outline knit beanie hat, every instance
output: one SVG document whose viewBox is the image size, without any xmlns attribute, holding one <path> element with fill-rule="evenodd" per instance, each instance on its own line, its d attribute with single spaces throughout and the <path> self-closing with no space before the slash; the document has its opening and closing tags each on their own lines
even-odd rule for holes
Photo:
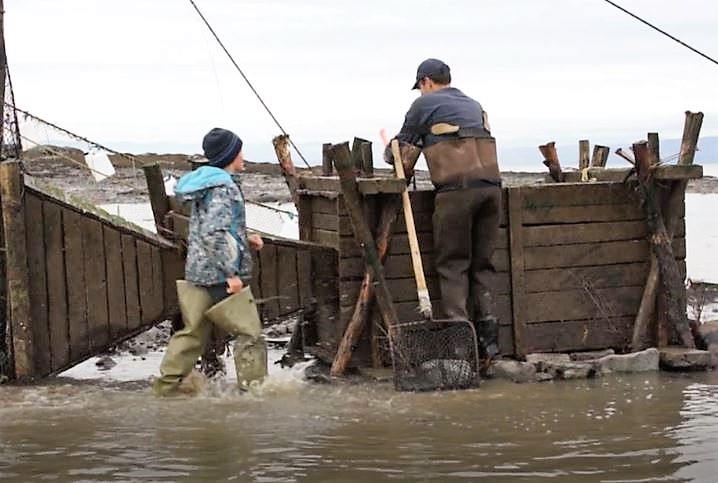
<svg viewBox="0 0 718 483">
<path fill-rule="evenodd" d="M 223 168 L 230 164 L 241 150 L 243 143 L 241 139 L 235 134 L 228 130 L 220 128 L 213 128 L 210 132 L 205 135 L 202 144 L 205 157 L 209 160 L 209 165 L 220 168 Z"/>
</svg>

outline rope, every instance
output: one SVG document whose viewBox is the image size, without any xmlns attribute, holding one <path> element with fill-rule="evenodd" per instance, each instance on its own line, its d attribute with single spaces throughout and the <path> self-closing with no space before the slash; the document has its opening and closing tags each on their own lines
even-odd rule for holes
<svg viewBox="0 0 718 483">
<path fill-rule="evenodd" d="M 603 0 L 607 3 L 618 9 L 639 21 L 646 25 L 671 39 L 715 64 L 718 65 L 718 61 L 704 53 L 696 49 L 677 38 L 673 36 L 668 33 L 622 7 L 610 0 Z"/>
<path fill-rule="evenodd" d="M 197 12 L 202 20 L 235 67 L 274 122 L 284 135 L 288 136 L 288 134 L 279 122 L 252 84 L 217 35 L 214 30 L 193 0 L 189 0 L 189 1 Z M 294 149 L 308 168 L 310 168 L 309 164 L 293 141 L 289 137 L 289 142 Z"/>
</svg>

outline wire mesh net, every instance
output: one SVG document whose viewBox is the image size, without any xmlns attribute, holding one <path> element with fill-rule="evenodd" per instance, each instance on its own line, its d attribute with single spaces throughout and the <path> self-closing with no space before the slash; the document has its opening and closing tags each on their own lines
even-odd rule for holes
<svg viewBox="0 0 718 483">
<path fill-rule="evenodd" d="M 10 77 L 9 70 L 6 69 L 6 73 L 4 81 L 3 117 L 2 122 L 2 137 L 0 143 L 0 159 L 19 158 L 22 151 L 22 147 L 19 134 L 17 112 L 9 106 L 14 106 L 14 94 Z"/>
<path fill-rule="evenodd" d="M 402 391 L 427 391 L 465 389 L 479 386 L 479 359 L 476 334 L 473 324 L 467 321 L 422 321 L 396 325 L 391 340 L 391 352 L 394 371 L 394 380 L 396 389 Z"/>
</svg>

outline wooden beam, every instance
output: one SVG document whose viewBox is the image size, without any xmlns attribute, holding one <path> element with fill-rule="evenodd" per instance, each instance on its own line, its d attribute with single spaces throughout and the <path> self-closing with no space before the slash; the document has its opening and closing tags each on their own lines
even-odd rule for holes
<svg viewBox="0 0 718 483">
<path fill-rule="evenodd" d="M 28 267 L 26 240 L 26 223 L 23 202 L 24 183 L 22 169 L 19 161 L 0 162 L 0 201 L 2 205 L 3 228 L 4 232 L 7 287 L 7 293 L 9 300 L 9 326 L 11 335 L 15 378 L 22 381 L 30 380 L 35 376 L 34 357 L 34 345 L 30 307 Z"/>
<path fill-rule="evenodd" d="M 683 165 L 693 164 L 693 162 L 700 132 L 702 126 L 703 116 L 703 112 L 693 113 L 686 111 L 686 117 L 679 156 L 678 164 Z"/>
<path fill-rule="evenodd" d="M 522 359 L 526 356 L 525 347 L 526 320 L 525 313 L 526 305 L 524 300 L 525 284 L 524 246 L 523 233 L 524 228 L 522 219 L 523 207 L 522 191 L 520 187 L 508 188 L 509 232 L 511 260 L 512 311 L 514 343 L 514 353 L 518 359 Z"/>
<path fill-rule="evenodd" d="M 331 176 L 333 173 L 333 166 L 330 152 L 332 144 L 330 143 L 324 143 L 322 147 L 322 174 L 325 176 Z"/>
<path fill-rule="evenodd" d="M 550 175 L 554 182 L 564 182 L 564 177 L 555 146 L 555 142 L 550 142 L 545 145 L 538 146 L 544 158 L 543 164 L 548 167 Z"/>
<path fill-rule="evenodd" d="M 148 189 L 151 206 L 156 227 L 158 233 L 162 233 L 161 229 L 164 225 L 165 216 L 170 210 L 169 201 L 166 192 L 162 172 L 159 164 L 152 164 L 143 167 L 144 172 Z"/>
<path fill-rule="evenodd" d="M 698 179 L 703 177 L 703 167 L 699 165 L 661 165 L 651 168 L 653 172 L 653 178 L 657 180 L 681 180 Z M 613 168 L 591 167 L 587 169 L 588 178 L 594 178 L 598 181 L 617 182 L 623 182 L 630 173 L 632 168 Z M 566 182 L 581 182 L 581 172 L 577 171 L 563 172 Z M 547 177 L 547 182 L 553 182 L 553 180 Z M 631 159 L 623 158 L 629 161 Z"/>
<path fill-rule="evenodd" d="M 593 156 L 591 162 L 591 167 L 605 167 L 608 157 L 610 149 L 606 146 L 596 145 L 594 147 Z"/>
</svg>

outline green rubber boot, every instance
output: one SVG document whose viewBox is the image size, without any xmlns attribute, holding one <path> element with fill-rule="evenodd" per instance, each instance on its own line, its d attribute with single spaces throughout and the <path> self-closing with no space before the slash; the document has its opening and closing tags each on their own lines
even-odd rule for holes
<svg viewBox="0 0 718 483">
<path fill-rule="evenodd" d="M 239 389 L 247 390 L 252 386 L 261 383 L 267 375 L 267 354 L 265 341 L 261 334 L 261 322 L 250 286 L 245 287 L 242 291 L 223 300 L 212 307 L 205 314 L 208 319 L 229 334 L 236 338 L 233 351 Z"/>
<path fill-rule="evenodd" d="M 156 395 L 167 396 L 186 392 L 180 387 L 181 381 L 190 374 L 202 352 L 208 340 L 211 330 L 211 323 L 205 318 L 205 313 L 212 305 L 212 300 L 208 291 L 204 288 L 183 280 L 177 280 L 177 287 L 178 297 L 184 328 L 174 333 L 168 344 L 160 369 L 161 376 L 153 383 L 153 390 Z"/>
</svg>

